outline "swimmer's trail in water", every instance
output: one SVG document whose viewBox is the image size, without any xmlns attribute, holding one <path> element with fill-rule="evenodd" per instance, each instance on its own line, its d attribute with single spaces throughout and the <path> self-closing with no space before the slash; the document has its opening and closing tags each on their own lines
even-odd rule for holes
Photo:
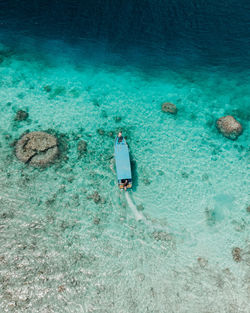
<svg viewBox="0 0 250 313">
<path fill-rule="evenodd" d="M 141 213 L 137 210 L 136 206 L 133 202 L 128 192 L 126 190 L 125 195 L 128 205 L 131 209 L 135 217 L 136 221 L 143 220 L 145 220 L 145 218 L 142 213 Z"/>
</svg>

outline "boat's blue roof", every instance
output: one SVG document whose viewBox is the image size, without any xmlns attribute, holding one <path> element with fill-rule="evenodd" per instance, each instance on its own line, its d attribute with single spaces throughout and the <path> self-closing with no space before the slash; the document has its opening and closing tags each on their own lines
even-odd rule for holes
<svg viewBox="0 0 250 313">
<path fill-rule="evenodd" d="M 132 177 L 131 172 L 130 159 L 129 154 L 129 150 L 127 145 L 124 139 L 123 140 L 121 143 L 118 143 L 118 141 L 116 138 L 115 145 L 115 156 L 116 166 L 117 178 L 118 180 L 125 179 L 131 179 Z"/>
</svg>

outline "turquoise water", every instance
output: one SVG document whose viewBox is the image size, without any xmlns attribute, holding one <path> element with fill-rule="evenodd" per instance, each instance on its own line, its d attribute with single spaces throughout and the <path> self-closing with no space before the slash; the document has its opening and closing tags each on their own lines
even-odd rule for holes
<svg viewBox="0 0 250 313">
<path fill-rule="evenodd" d="M 1 278 L 0 303 L 1 312 L 143 312 L 249 312 L 249 280 L 250 251 L 249 236 L 249 213 L 246 209 L 249 205 L 249 104 L 250 100 L 249 71 L 229 71 L 222 67 L 188 67 L 179 59 L 180 67 L 146 68 L 126 65 L 125 58 L 115 54 L 106 56 L 101 50 L 90 55 L 91 45 L 72 47 L 60 41 L 40 41 L 25 37 L 18 40 L 15 49 L 1 42 L 0 85 L 0 216 L 1 220 L 0 271 Z M 28 167 L 16 159 L 12 143 L 25 132 L 39 130 L 54 132 L 60 140 L 62 153 L 60 161 L 45 170 Z M 123 130 L 130 148 L 133 168 L 134 188 L 129 194 L 129 200 L 118 190 L 113 170 L 113 150 L 114 136 L 119 130 Z M 228 140 L 216 131 L 215 120 L 226 114 L 232 114 L 242 123 L 244 131 L 237 141 Z M 175 117 L 161 112 L 161 104 L 167 101 L 175 103 L 179 110 Z M 16 112 L 22 108 L 29 113 L 28 121 L 14 121 Z M 78 156 L 77 143 L 82 139 L 88 143 L 86 155 Z M 242 261 L 236 264 L 231 252 L 234 247 L 242 248 Z M 145 219 L 136 221 L 132 203 Z M 95 203 L 92 196 L 95 191 L 99 193 L 100 201 Z"/>
</svg>

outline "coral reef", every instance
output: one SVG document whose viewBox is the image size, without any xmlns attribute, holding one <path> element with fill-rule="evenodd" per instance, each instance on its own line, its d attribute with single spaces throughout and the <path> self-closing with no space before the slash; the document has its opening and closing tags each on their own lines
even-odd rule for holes
<svg viewBox="0 0 250 313">
<path fill-rule="evenodd" d="M 23 121 L 27 119 L 29 115 L 26 111 L 22 110 L 18 110 L 15 116 L 14 120 L 17 121 Z"/>
<path fill-rule="evenodd" d="M 57 138 L 58 154 L 58 158 L 54 160 L 57 164 L 57 166 L 61 166 L 62 165 L 61 161 L 66 162 L 68 161 L 68 157 L 67 153 L 69 152 L 70 138 L 69 134 L 65 133 L 62 133 L 53 129 L 47 129 L 46 132 L 47 133 Z"/>
<path fill-rule="evenodd" d="M 102 136 L 105 134 L 105 130 L 104 130 L 100 128 L 100 129 L 97 130 L 97 133 Z"/>
<path fill-rule="evenodd" d="M 138 206 L 137 204 L 137 210 L 139 211 L 143 211 L 144 209 L 144 208 L 143 204 L 139 204 Z"/>
<path fill-rule="evenodd" d="M 121 122 L 122 118 L 119 116 L 115 116 L 114 119 L 116 123 L 117 123 Z"/>
<path fill-rule="evenodd" d="M 218 130 L 226 137 L 232 140 L 236 140 L 243 130 L 242 126 L 233 116 L 227 115 L 229 116 L 225 116 L 218 119 L 216 123 Z"/>
<path fill-rule="evenodd" d="M 53 99 L 58 98 L 56 97 L 65 95 L 66 91 L 66 88 L 63 86 L 58 86 L 56 87 L 52 90 L 48 89 L 47 91 L 45 88 L 45 91 L 50 92 L 50 94 L 48 98 L 52 100 Z"/>
<path fill-rule="evenodd" d="M 239 247 L 235 247 L 232 249 L 232 253 L 233 259 L 235 262 L 240 262 L 242 259 L 241 252 L 242 252 L 240 248 Z"/>
<path fill-rule="evenodd" d="M 172 235 L 164 231 L 154 231 L 152 234 L 152 236 L 155 240 L 160 241 L 172 241 L 173 239 Z"/>
<path fill-rule="evenodd" d="M 108 134 L 109 137 L 114 138 L 115 136 L 115 135 L 114 131 L 109 131 Z"/>
<path fill-rule="evenodd" d="M 49 85 L 47 85 L 43 87 L 44 91 L 48 92 L 49 93 L 52 89 L 53 88 Z"/>
<path fill-rule="evenodd" d="M 38 132 L 34 131 L 36 132 L 31 132 L 23 136 L 17 141 L 15 150 L 17 158 L 24 163 L 28 163 L 33 166 L 37 166 L 39 167 L 46 166 L 55 160 L 58 154 L 58 145 L 56 137 L 45 132 Z"/>
<path fill-rule="evenodd" d="M 206 258 L 199 257 L 198 256 L 197 261 L 201 268 L 203 268 L 207 266 L 208 264 L 208 260 L 204 259 Z"/>
<path fill-rule="evenodd" d="M 97 191 L 94 192 L 90 195 L 87 196 L 87 199 L 94 199 L 92 200 L 96 203 L 98 203 L 102 200 L 101 197 Z"/>
<path fill-rule="evenodd" d="M 93 219 L 93 223 L 96 225 L 99 225 L 100 221 L 100 218 L 96 217 Z"/>
<path fill-rule="evenodd" d="M 186 172 L 182 171 L 181 174 L 182 178 L 188 178 L 189 176 L 190 175 Z"/>
<path fill-rule="evenodd" d="M 215 212 L 214 210 L 207 207 L 205 209 L 206 220 L 208 225 L 210 226 L 214 225 L 216 221 L 216 217 Z"/>
<path fill-rule="evenodd" d="M 168 102 L 166 102 L 162 104 L 161 108 L 163 112 L 174 114 L 177 114 L 178 109 L 177 108 L 175 105 L 175 104 Z"/>
<path fill-rule="evenodd" d="M 61 292 L 65 291 L 65 286 L 64 285 L 60 285 L 59 287 L 58 285 L 58 292 Z"/>
<path fill-rule="evenodd" d="M 78 157 L 80 158 L 86 154 L 87 150 L 87 142 L 83 140 L 80 140 L 77 145 Z"/>
</svg>

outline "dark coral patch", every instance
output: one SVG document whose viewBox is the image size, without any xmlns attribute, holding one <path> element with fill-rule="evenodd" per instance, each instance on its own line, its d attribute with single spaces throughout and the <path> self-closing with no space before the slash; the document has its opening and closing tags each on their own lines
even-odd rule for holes
<svg viewBox="0 0 250 313">
<path fill-rule="evenodd" d="M 48 92 L 47 93 L 51 92 L 52 88 L 50 85 L 47 85 L 43 87 L 44 91 Z"/>
<path fill-rule="evenodd" d="M 238 247 L 234 247 L 232 250 L 232 254 L 234 261 L 238 263 L 239 262 L 242 260 L 241 253 L 242 252 L 240 248 Z"/>
<path fill-rule="evenodd" d="M 15 116 L 14 120 L 17 121 L 23 121 L 27 119 L 29 115 L 28 112 L 27 112 L 23 110 L 18 110 Z"/>
<path fill-rule="evenodd" d="M 80 140 L 77 145 L 78 156 L 79 158 L 85 155 L 87 151 L 87 142 L 83 140 Z"/>
</svg>

